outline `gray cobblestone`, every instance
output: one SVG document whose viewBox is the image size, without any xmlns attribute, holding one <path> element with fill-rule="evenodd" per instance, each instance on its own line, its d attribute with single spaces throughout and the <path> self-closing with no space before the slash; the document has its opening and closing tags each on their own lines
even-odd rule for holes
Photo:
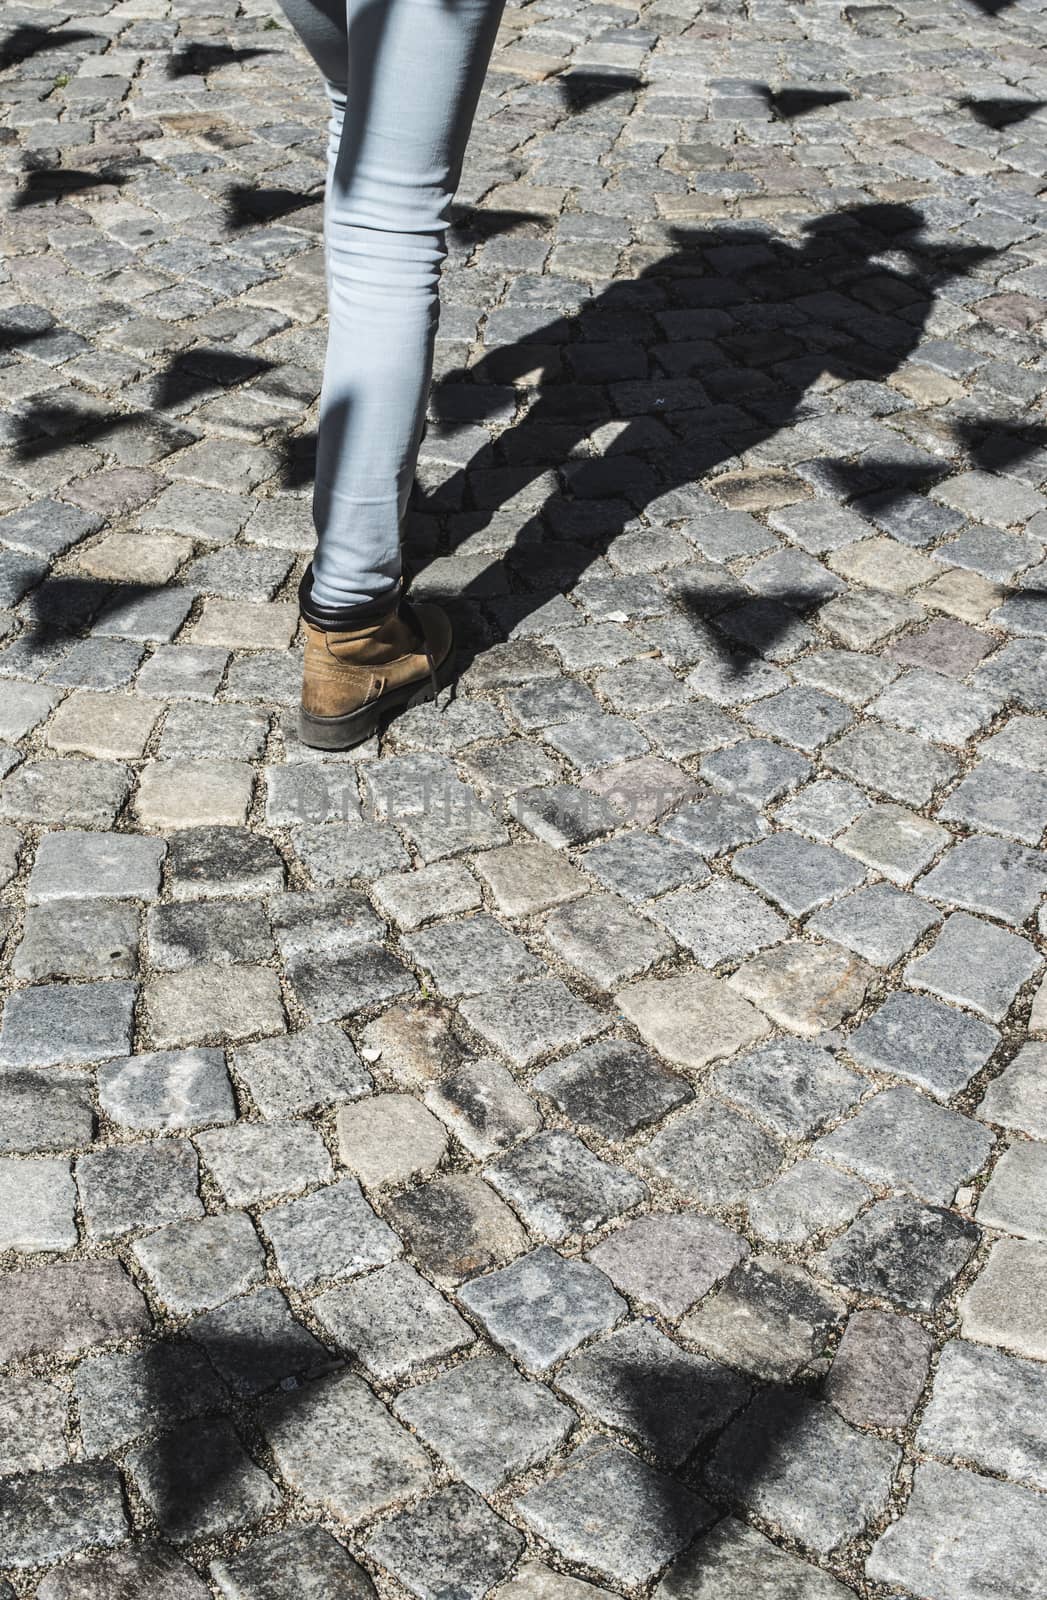
<svg viewBox="0 0 1047 1600">
<path fill-rule="evenodd" d="M 104 1547 L 122 1543 L 128 1530 L 118 1470 L 109 1464 L 84 1463 L 58 1467 L 47 1473 L 27 1474 L 7 1479 L 0 1487 L 0 1530 L 10 1566 L 16 1570 L 49 1564 L 90 1546 Z"/>
<path fill-rule="evenodd" d="M 646 1323 L 630 1323 L 570 1358 L 561 1369 L 556 1382 L 560 1390 L 603 1423 L 637 1438 L 654 1456 L 676 1466 L 705 1438 L 719 1430 L 750 1396 L 746 1380 L 714 1362 L 687 1352 Z"/>
<path fill-rule="evenodd" d="M 266 1535 L 254 1541 L 242 1552 L 230 1558 L 211 1562 L 210 1572 L 225 1600 L 278 1600 L 287 1575 L 292 1572 L 298 1593 L 305 1600 L 372 1600 L 375 1590 L 369 1576 L 330 1533 L 320 1527 L 304 1527 L 284 1530 Z"/>
<path fill-rule="evenodd" d="M 1044 18 L 1028 6 L 862 7 L 508 6 L 483 90 L 450 233 L 430 416 L 403 541 L 415 591 L 448 598 L 463 668 L 450 698 L 408 710 L 346 758 L 301 744 L 295 586 L 314 543 L 308 503 L 325 326 L 322 83 L 278 7 L 105 3 L 74 19 L 36 1 L 5 19 L 0 120 L 3 178 L 0 410 L 0 936 L 8 962 L 0 1083 L 3 1291 L 0 1481 L 25 1566 L 0 1591 L 63 1600 L 220 1593 L 226 1600 L 498 1592 L 508 1600 L 604 1600 L 592 1583 L 663 1600 L 833 1599 L 865 1586 L 937 1600 L 1039 1600 L 1046 1551 L 1035 1367 L 1043 1355 L 1047 988 L 1038 993 L 1047 759 L 1043 600 L 1047 455 L 1037 439 L 1046 294 L 1036 129 Z M 496 1369 L 508 1394 L 543 1394 L 519 1369 L 573 1386 L 526 1451 L 504 1411 L 450 1398 Z M 715 1415 L 734 1454 L 715 1491 L 761 1528 L 714 1520 L 690 1495 L 700 1463 L 657 1475 Z M 386 1409 L 447 1393 L 421 1444 Z M 769 1374 L 763 1399 L 726 1422 L 740 1369 Z M 448 1441 L 470 1426 L 487 1455 L 468 1485 Z M 188 1367 L 205 1357 L 219 1377 L 206 1410 Z M 933 1390 L 917 1444 L 908 1431 L 929 1361 Z M 255 1445 L 292 1499 L 271 1502 Z M 572 1413 L 584 1445 L 564 1461 Z M 485 1174 L 521 1179 L 506 1200 Z"/>
<path fill-rule="evenodd" d="M 862 1080 L 835 1059 L 831 1052 L 809 1043 L 797 1041 L 782 1041 L 764 1045 L 715 1070 L 713 1080 L 718 1091 L 770 1126 L 781 1137 L 798 1139 L 810 1136 L 821 1124 L 842 1114 L 856 1103 L 865 1089 Z"/>
<path fill-rule="evenodd" d="M 186 1423 L 160 1441 L 133 1450 L 128 1457 L 129 1469 L 142 1495 L 163 1530 L 172 1540 L 186 1541 L 210 1537 L 259 1520 L 278 1506 L 282 1497 L 272 1480 L 249 1458 L 228 1422 Z"/>
<path fill-rule="evenodd" d="M 1039 1042 L 1029 1042 L 1022 1047 L 1002 1073 L 989 1084 L 978 1108 L 979 1115 L 984 1119 L 1041 1139 L 1047 1138 L 1047 1046 Z"/>
<path fill-rule="evenodd" d="M 1047 1241 L 1047 1146 L 1038 1142 L 1017 1142 L 1004 1151 L 980 1197 L 977 1210 L 978 1221 L 983 1225 L 1023 1237 Z"/>
<path fill-rule="evenodd" d="M 140 1545 L 116 1550 L 106 1555 L 83 1557 L 54 1570 L 46 1577 L 37 1592 L 42 1600 L 106 1600 L 134 1592 L 135 1586 L 148 1585 L 147 1591 L 154 1600 L 206 1600 L 207 1590 L 192 1568 L 173 1552 L 161 1546 Z"/>
<path fill-rule="evenodd" d="M 777 1547 L 757 1531 L 732 1518 L 725 1518 L 672 1566 L 654 1593 L 662 1600 L 744 1600 L 756 1582 L 772 1600 L 787 1600 L 791 1594 L 810 1600 L 844 1600 L 851 1592 L 826 1572 Z"/>
<path fill-rule="evenodd" d="M 338 1344 L 352 1350 L 368 1372 L 387 1382 L 413 1369 L 467 1347 L 474 1339 L 469 1327 L 445 1299 L 407 1263 L 395 1262 L 347 1287 L 329 1290 L 315 1302 L 315 1310 Z"/>
<path fill-rule="evenodd" d="M 233 1093 L 221 1050 L 200 1048 L 181 1051 L 162 1051 L 111 1060 L 100 1069 L 98 1079 L 99 1100 L 106 1113 L 118 1124 L 140 1130 L 171 1130 L 232 1121 L 236 1115 Z"/>
<path fill-rule="evenodd" d="M 688 1544 L 695 1533 L 713 1519 L 712 1508 L 682 1485 L 655 1472 L 636 1457 L 619 1448 L 605 1448 L 590 1455 L 582 1452 L 558 1475 L 522 1496 L 517 1508 L 528 1524 L 573 1560 L 618 1584 L 637 1584 L 651 1577 Z"/>
<path fill-rule="evenodd" d="M 55 1385 L 43 1379 L 21 1377 L 5 1380 L 0 1386 L 0 1475 L 5 1476 L 18 1472 L 42 1470 L 67 1463 L 69 1456 L 67 1437 L 69 1397 Z"/>
<path fill-rule="evenodd" d="M 909 1197 L 879 1201 L 817 1259 L 817 1265 L 843 1286 L 879 1295 L 913 1311 L 931 1311 L 937 1306 L 973 1252 L 979 1238 L 974 1226 L 949 1211 L 924 1206 Z"/>
<path fill-rule="evenodd" d="M 531 1372 L 543 1372 L 593 1334 L 611 1328 L 627 1310 L 627 1305 L 602 1272 L 587 1263 L 565 1259 L 546 1245 L 495 1272 L 470 1282 L 459 1293 L 460 1302 L 481 1322 L 490 1336 Z"/>
<path fill-rule="evenodd" d="M 856 1312 L 849 1320 L 826 1381 L 826 1395 L 846 1420 L 857 1426 L 900 1428 L 907 1426 L 926 1383 L 932 1344 L 928 1333 L 914 1320 L 873 1310 Z"/>
<path fill-rule="evenodd" d="M 1042 962 L 1030 942 L 961 911 L 949 917 L 930 951 L 910 964 L 905 975 L 912 986 L 924 989 L 945 1000 L 971 1008 L 997 1023 L 1004 1018 L 1019 987 L 1036 973 Z"/>
<path fill-rule="evenodd" d="M 691 1096 L 686 1082 L 666 1069 L 653 1054 L 625 1041 L 599 1041 L 545 1068 L 534 1081 L 534 1088 L 545 1094 L 578 1126 L 589 1128 L 612 1141 L 620 1141 L 660 1119 Z"/>
<path fill-rule="evenodd" d="M 921 1449 L 946 1461 L 957 1458 L 975 1462 L 978 1467 L 1042 1489 L 1047 1478 L 1047 1441 L 1043 1392 L 1047 1374 L 1038 1362 L 1026 1361 L 956 1339 L 945 1346 L 934 1381 L 933 1395 L 920 1424 L 918 1439 Z"/>
<path fill-rule="evenodd" d="M 1021 845 L 979 836 L 958 841 L 938 865 L 921 879 L 916 887 L 919 894 L 953 907 L 998 918 L 1017 926 L 1021 925 L 1037 907 L 1043 893 L 1047 864 L 1041 852 L 1024 849 Z"/>
<path fill-rule="evenodd" d="M 456 1484 L 388 1520 L 368 1541 L 367 1552 L 422 1600 L 435 1600 L 448 1592 L 463 1596 L 463 1600 L 479 1600 L 499 1579 L 509 1574 L 524 1543 L 522 1535 L 497 1515 L 472 1490 Z"/>
<path fill-rule="evenodd" d="M 687 1200 L 709 1206 L 730 1204 L 773 1176 L 782 1160 L 782 1145 L 745 1117 L 710 1096 L 696 1102 L 650 1141 L 642 1155 L 647 1170 L 672 1184 Z"/>
<path fill-rule="evenodd" d="M 0 1040 L 0 1064 L 7 1068 L 42 1067 L 87 1063 L 124 1054 L 130 1046 L 135 987 L 131 982 L 113 981 L 75 985 L 63 983 L 48 984 L 17 991 L 5 1003 Z"/>
<path fill-rule="evenodd" d="M 770 1394 L 760 1396 L 741 1418 L 730 1426 L 715 1450 L 708 1469 L 710 1480 L 737 1495 L 759 1515 L 780 1526 L 816 1553 L 827 1553 L 845 1540 L 855 1537 L 885 1508 L 900 1451 L 892 1443 L 855 1432 L 828 1408 L 795 1396 Z"/>
<path fill-rule="evenodd" d="M 150 1228 L 203 1215 L 203 1205 L 198 1192 L 198 1164 L 196 1154 L 187 1140 L 173 1139 L 158 1143 L 124 1145 L 81 1155 L 76 1164 L 76 1179 L 87 1233 L 93 1238 L 112 1239 L 142 1228 Z"/>
<path fill-rule="evenodd" d="M 391 1228 L 375 1214 L 352 1179 L 343 1179 L 335 1185 L 263 1212 L 259 1226 L 271 1244 L 279 1267 L 288 1282 L 302 1289 L 319 1279 L 348 1276 L 388 1264 L 400 1251 L 399 1243 Z"/>
<path fill-rule="evenodd" d="M 394 1413 L 421 1435 L 474 1489 L 490 1493 L 511 1476 L 543 1461 L 563 1441 L 575 1423 L 573 1413 L 555 1399 L 546 1386 L 522 1379 L 508 1360 L 498 1357 L 467 1362 L 431 1381 L 412 1388 L 396 1402 Z"/>
<path fill-rule="evenodd" d="M 524 1142 L 486 1167 L 486 1176 L 538 1236 L 558 1243 L 570 1235 L 587 1233 L 641 1202 L 647 1195 L 647 1185 L 624 1168 L 605 1162 L 591 1153 L 580 1139 L 562 1132 L 543 1132 Z"/>
<path fill-rule="evenodd" d="M 866 1572 L 872 1581 L 912 1588 L 925 1587 L 949 1549 L 960 1553 L 945 1559 L 948 1575 L 941 1591 L 944 1600 L 973 1600 L 979 1593 L 1004 1595 L 1028 1590 L 1028 1574 L 1040 1565 L 1047 1540 L 1042 1498 L 1029 1490 L 930 1462 L 917 1468 L 914 1491 L 903 1516 L 880 1537 L 868 1557 Z"/>
<path fill-rule="evenodd" d="M 993 1144 L 986 1130 L 973 1120 L 938 1106 L 911 1088 L 891 1088 L 867 1101 L 853 1118 L 816 1142 L 813 1153 L 850 1169 L 871 1183 L 910 1192 L 928 1200 L 951 1203 L 961 1182 L 975 1175 L 988 1161 Z"/>
<path fill-rule="evenodd" d="M 961 1328 L 972 1339 L 999 1345 L 1039 1361 L 1047 1359 L 1047 1320 L 1044 1315 L 1044 1290 L 1047 1283 L 1047 1247 L 1036 1241 L 1005 1238 L 994 1243 L 987 1263 L 961 1303 Z"/>
<path fill-rule="evenodd" d="M 257 1283 L 264 1273 L 264 1253 L 250 1219 L 244 1212 L 232 1212 L 171 1224 L 141 1239 L 134 1247 L 134 1254 L 157 1296 L 176 1314 L 204 1310 Z"/>
</svg>

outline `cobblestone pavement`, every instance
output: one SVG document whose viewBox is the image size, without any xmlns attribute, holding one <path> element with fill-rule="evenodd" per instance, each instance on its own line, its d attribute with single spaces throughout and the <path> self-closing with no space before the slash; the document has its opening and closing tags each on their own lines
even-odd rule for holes
<svg viewBox="0 0 1047 1600">
<path fill-rule="evenodd" d="M 5 259 L 0 271 L 1 915 L 9 966 L 0 1048 L 0 1595 L 56 1600 L 393 1600 L 597 1600 L 593 1589 L 666 1600 L 1035 1600 L 1047 1569 L 1047 1001 L 1039 930 L 1046 797 L 1047 205 L 1039 198 L 1047 108 L 1047 23 L 1036 5 L 938 0 L 890 4 L 547 0 L 507 13 L 456 211 L 433 408 L 410 537 L 416 591 L 449 596 L 463 645 L 457 695 L 408 714 L 351 757 L 323 760 L 296 744 L 296 579 L 309 548 L 308 476 L 323 339 L 320 88 L 270 0 L 91 0 L 77 12 L 4 0 L 0 87 Z"/>
</svg>

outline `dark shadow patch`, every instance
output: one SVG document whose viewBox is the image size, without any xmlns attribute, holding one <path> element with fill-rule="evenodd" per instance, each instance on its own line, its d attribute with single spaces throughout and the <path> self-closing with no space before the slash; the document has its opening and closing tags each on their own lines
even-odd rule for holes
<svg viewBox="0 0 1047 1600">
<path fill-rule="evenodd" d="M 315 430 L 304 434 L 293 435 L 282 439 L 277 446 L 281 460 L 280 471 L 280 482 L 284 488 L 292 490 L 304 488 L 314 482 L 316 466 L 317 438 Z"/>
<path fill-rule="evenodd" d="M 996 254 L 986 247 L 923 242 L 921 212 L 905 204 L 872 204 L 826 215 L 807 225 L 800 243 L 761 237 L 734 226 L 673 231 L 674 249 L 629 282 L 616 282 L 572 314 L 550 312 L 548 321 L 511 344 L 492 348 L 467 369 L 447 374 L 432 392 L 431 413 L 449 431 L 484 420 L 504 407 L 507 386 L 527 378 L 525 415 L 474 459 L 415 497 L 415 508 L 441 521 L 449 508 L 457 512 L 433 555 L 449 555 L 463 539 L 476 541 L 511 496 L 516 502 L 539 477 L 557 478 L 556 492 L 536 498 L 529 515 L 518 513 L 522 533 L 457 593 L 457 601 L 489 607 L 491 569 L 500 561 L 509 572 L 514 625 L 557 593 L 568 592 L 651 501 L 681 491 L 680 509 L 662 515 L 662 521 L 688 520 L 695 482 L 714 477 L 740 454 L 802 420 L 805 395 L 820 375 L 882 382 L 914 354 L 939 285 Z M 812 449 L 812 463 L 848 498 L 882 492 L 900 494 L 920 490 L 955 469 L 949 464 L 823 458 Z M 745 637 L 752 648 L 772 651 L 787 628 L 787 618 L 764 606 L 761 635 Z M 595 426 L 613 416 L 623 424 L 605 455 L 587 455 L 585 445 Z M 708 600 L 681 587 L 669 603 L 703 618 Z M 587 382 L 593 355 L 600 355 L 600 375 Z M 796 594 L 793 609 L 803 611 L 811 598 Z M 654 350 L 655 372 L 649 375 L 647 355 Z"/>
<path fill-rule="evenodd" d="M 157 409 L 164 410 L 212 389 L 216 384 L 223 388 L 230 388 L 272 369 L 276 364 L 262 357 L 225 348 L 199 347 L 179 354 L 171 360 L 159 381 L 156 403 Z"/>
<path fill-rule="evenodd" d="M 1017 2 L 1015 0 L 969 0 L 975 7 L 984 14 L 990 16 L 996 16 Z"/>
<path fill-rule="evenodd" d="M 319 203 L 322 199 L 322 192 L 312 194 L 276 187 L 253 187 L 245 185 L 234 185 L 225 193 L 224 210 L 226 225 L 232 232 L 260 224 L 271 223 Z"/>
<path fill-rule="evenodd" d="M 0 72 L 36 56 L 66 45 L 100 38 L 92 32 L 78 29 L 62 29 L 50 30 L 29 24 L 16 27 L 0 44 Z"/>
<path fill-rule="evenodd" d="M 103 186 L 121 186 L 128 181 L 126 175 L 101 169 L 94 172 L 73 169 L 51 168 L 39 168 L 28 173 L 13 201 L 13 209 L 50 203 Z"/>
<path fill-rule="evenodd" d="M 261 47 L 237 47 L 221 44 L 194 43 L 172 55 L 167 66 L 167 75 L 172 78 L 200 75 L 204 76 L 215 69 L 268 55 L 277 54 L 274 50 Z"/>
<path fill-rule="evenodd" d="M 961 107 L 968 110 L 983 125 L 996 130 L 1001 130 L 1020 123 L 1047 105 L 1047 100 L 1021 100 L 1009 98 L 990 98 L 977 100 L 970 98 L 958 102 Z"/>
<path fill-rule="evenodd" d="M 71 442 L 90 442 L 101 439 L 119 427 L 143 420 L 148 414 L 139 412 L 93 411 L 63 404 L 36 403 L 22 410 L 16 418 L 17 436 L 14 442 L 15 453 L 21 462 L 38 459 L 64 448 Z"/>
<path fill-rule="evenodd" d="M 73 442 L 98 442 L 113 432 L 133 425 L 166 423 L 159 413 L 220 389 L 228 389 L 270 370 L 276 364 L 258 356 L 224 348 L 200 347 L 174 355 L 155 380 L 155 399 L 151 408 L 124 412 L 114 409 L 97 410 L 43 401 L 26 407 L 17 415 L 17 435 L 14 446 L 18 458 L 24 461 L 38 459 Z"/>
<path fill-rule="evenodd" d="M 1004 472 L 1047 449 L 1047 425 L 1034 423 L 1009 425 L 993 419 L 981 424 L 975 421 L 965 423 L 956 429 L 956 437 L 963 442 L 974 464 L 985 471 Z"/>
<path fill-rule="evenodd" d="M 758 85 L 759 93 L 778 120 L 791 120 L 838 103 L 849 101 L 852 97 L 846 90 L 803 88 L 785 88 L 774 92 L 768 85 Z"/>
<path fill-rule="evenodd" d="M 492 238 L 513 233 L 519 229 L 550 225 L 552 219 L 544 215 L 508 209 L 481 209 L 475 205 L 456 205 L 452 207 L 450 230 L 451 236 L 460 243 L 481 244 Z"/>
<path fill-rule="evenodd" d="M 606 101 L 622 95 L 634 96 L 643 86 L 643 81 L 638 75 L 625 71 L 602 70 L 578 68 L 557 76 L 554 81 L 564 101 L 572 113 L 584 111 Z"/>
</svg>

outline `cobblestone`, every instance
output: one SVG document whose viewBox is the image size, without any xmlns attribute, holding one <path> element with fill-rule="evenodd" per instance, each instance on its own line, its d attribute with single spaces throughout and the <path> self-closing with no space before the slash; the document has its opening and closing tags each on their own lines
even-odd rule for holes
<svg viewBox="0 0 1047 1600">
<path fill-rule="evenodd" d="M 986 1166 L 993 1145 L 988 1134 L 977 1122 L 938 1106 L 911 1088 L 891 1088 L 867 1101 L 850 1120 L 816 1142 L 813 1153 L 852 1170 L 871 1183 L 914 1194 L 928 1200 L 951 1203 L 960 1184 Z"/>
<path fill-rule="evenodd" d="M 554 1398 L 545 1386 L 522 1379 L 510 1362 L 501 1356 L 467 1362 L 432 1381 L 409 1390 L 396 1404 L 395 1413 L 427 1441 L 470 1486 L 482 1492 L 493 1492 L 508 1478 L 546 1459 L 564 1440 L 574 1425 L 574 1414 Z"/>
<path fill-rule="evenodd" d="M 734 1267 L 721 1288 L 691 1311 L 681 1322 L 680 1333 L 721 1360 L 728 1356 L 733 1363 L 765 1379 L 785 1382 L 819 1353 L 840 1312 L 839 1301 L 821 1291 L 805 1269 L 767 1257 L 749 1257 Z"/>
<path fill-rule="evenodd" d="M 200 1048 L 181 1051 L 149 1052 L 108 1062 L 98 1072 L 99 1103 L 114 1122 L 140 1131 L 186 1129 L 206 1124 L 231 1122 L 235 1116 L 235 1100 L 221 1050 Z"/>
<path fill-rule="evenodd" d="M 1029 1042 L 1022 1047 L 1002 1073 L 989 1084 L 977 1110 L 984 1119 L 1007 1128 L 1019 1130 L 1035 1138 L 1047 1139 L 1047 1046 L 1039 1042 Z"/>
<path fill-rule="evenodd" d="M 862 1080 L 835 1059 L 832 1052 L 802 1041 L 783 1041 L 764 1045 L 715 1070 L 713 1080 L 719 1092 L 771 1127 L 780 1137 L 800 1139 L 812 1135 L 822 1123 L 835 1118 L 853 1106 L 864 1090 Z"/>
<path fill-rule="evenodd" d="M 434 1600 L 449 1592 L 478 1600 L 500 1579 L 509 1574 L 524 1543 L 522 1535 L 497 1515 L 469 1488 L 455 1484 L 417 1506 L 390 1519 L 368 1540 L 368 1553 L 422 1600 Z"/>
<path fill-rule="evenodd" d="M 535 1079 L 533 1087 L 546 1095 L 578 1126 L 591 1129 L 604 1138 L 619 1142 L 646 1126 L 658 1121 L 690 1097 L 690 1089 L 679 1076 L 667 1070 L 653 1054 L 628 1042 L 609 1040 L 592 1044 L 544 1069 Z"/>
<path fill-rule="evenodd" d="M 264 1272 L 264 1255 L 250 1218 L 244 1212 L 230 1212 L 169 1225 L 137 1242 L 133 1250 L 156 1295 L 178 1314 L 207 1309 L 259 1282 Z"/>
<path fill-rule="evenodd" d="M 400 1244 L 393 1230 L 375 1214 L 352 1179 L 343 1179 L 336 1184 L 264 1212 L 260 1220 L 261 1229 L 271 1244 L 279 1267 L 288 1282 L 298 1288 L 307 1288 L 317 1280 L 348 1276 L 387 1264 L 400 1252 Z"/>
<path fill-rule="evenodd" d="M 156 1515 L 162 1531 L 177 1542 L 212 1537 L 234 1528 L 252 1524 L 277 1508 L 282 1498 L 274 1483 L 247 1455 L 228 1422 L 186 1423 L 161 1440 L 133 1450 L 127 1459 L 130 1471 L 149 1509 Z"/>
<path fill-rule="evenodd" d="M 645 1600 L 914 1593 L 926 1600 L 1038 1600 L 1046 1558 L 1041 1405 L 1047 1001 L 1040 965 L 1047 783 L 1042 332 L 1047 298 L 1038 130 L 1044 17 L 1030 6 L 844 7 L 518 5 L 504 11 L 449 230 L 436 377 L 404 541 L 414 589 L 447 597 L 463 667 L 450 699 L 409 710 L 346 758 L 314 753 L 299 742 L 296 587 L 313 545 L 308 498 L 326 329 L 321 196 L 327 115 L 320 78 L 273 0 L 100 4 L 78 19 L 38 2 L 6 11 L 0 50 L 0 480 L 0 935 L 9 966 L 0 1039 L 0 1360 L 0 1595 L 54 1600 L 398 1594 L 602 1600 L 596 1581 Z M 743 1372 L 770 1386 L 746 1408 Z"/>
<path fill-rule="evenodd" d="M 109 1260 L 62 1262 L 13 1272 L 5 1277 L 7 1316 L 0 1340 L 0 1357 L 4 1362 L 40 1353 L 71 1352 L 136 1335 L 150 1326 L 145 1300 L 120 1263 Z"/>
<path fill-rule="evenodd" d="M 834 945 L 817 945 L 794 939 L 750 959 L 728 980 L 731 988 L 758 1006 L 772 1021 L 793 1032 L 812 1038 L 834 1027 L 861 1007 L 874 971 L 862 960 Z"/>
<path fill-rule="evenodd" d="M 546 1245 L 499 1270 L 473 1281 L 460 1292 L 459 1300 L 479 1319 L 491 1337 L 531 1372 L 543 1372 L 593 1334 L 611 1328 L 625 1312 L 628 1306 L 601 1271 L 586 1263 L 564 1258 Z"/>
<path fill-rule="evenodd" d="M 946 1461 L 960 1457 L 984 1469 L 1041 1490 L 1047 1478 L 1047 1435 L 1044 1428 L 1043 1390 L 1047 1374 L 1040 1363 L 1022 1360 L 957 1339 L 946 1344 L 935 1379 L 932 1397 L 920 1424 L 918 1442 L 924 1451 Z"/>
<path fill-rule="evenodd" d="M 870 1554 L 866 1570 L 872 1581 L 916 1589 L 936 1580 L 944 1600 L 974 1600 L 977 1595 L 1031 1594 L 1027 1575 L 1041 1564 L 1047 1543 L 1042 1497 L 1024 1488 L 929 1462 L 917 1469 L 914 1491 L 903 1516 L 880 1537 Z M 947 1575 L 943 1583 L 931 1577 L 944 1568 Z"/>
<path fill-rule="evenodd" d="M 573 1560 L 618 1584 L 636 1584 L 648 1579 L 689 1543 L 694 1534 L 714 1516 L 708 1504 L 672 1479 L 661 1476 L 628 1452 L 612 1447 L 571 1462 L 562 1473 L 524 1495 L 518 1503 L 519 1512 L 534 1529 Z"/>
<path fill-rule="evenodd" d="M 469 1327 L 435 1289 L 406 1263 L 394 1262 L 354 1284 L 326 1292 L 314 1303 L 317 1314 L 339 1344 L 353 1351 L 369 1373 L 387 1382 L 411 1370 L 467 1347 L 474 1339 Z"/>
<path fill-rule="evenodd" d="M 756 1584 L 771 1597 L 803 1596 L 805 1600 L 842 1600 L 851 1592 L 824 1571 L 779 1548 L 754 1529 L 731 1518 L 725 1518 L 672 1567 L 654 1593 L 662 1600 L 745 1600 Z"/>
<path fill-rule="evenodd" d="M 824 1230 L 835 1229 L 852 1220 L 872 1194 L 868 1186 L 855 1178 L 812 1160 L 803 1160 L 788 1169 L 777 1179 L 748 1197 L 749 1219 L 759 1236 L 773 1243 L 804 1244 Z"/>
<path fill-rule="evenodd" d="M 913 987 L 924 989 L 945 1000 L 971 1008 L 997 1023 L 1004 1018 L 1018 989 L 1037 972 L 1042 961 L 1029 941 L 959 911 L 948 918 L 932 949 L 907 967 L 905 975 Z"/>
<path fill-rule="evenodd" d="M 675 1319 L 719 1281 L 748 1253 L 746 1241 L 712 1218 L 688 1214 L 656 1214 L 636 1219 L 593 1248 L 587 1257 L 604 1272 L 619 1289 L 671 1319 Z"/>
<path fill-rule="evenodd" d="M 886 1429 L 906 1427 L 923 1391 L 928 1372 L 932 1343 L 926 1331 L 915 1320 L 873 1310 L 858 1312 L 850 1318 L 826 1381 L 826 1395 L 845 1419 L 856 1426 L 872 1426 Z"/>
<path fill-rule="evenodd" d="M 29 1252 L 66 1250 L 76 1245 L 78 1237 L 75 1219 L 75 1192 L 68 1160 L 58 1157 L 35 1159 L 14 1156 L 0 1158 L 0 1249 L 15 1249 Z"/>
<path fill-rule="evenodd" d="M 995 1344 L 1040 1361 L 1047 1359 L 1047 1319 L 1044 1314 L 1044 1290 L 1047 1283 L 1047 1247 L 1038 1242 L 1021 1239 L 1003 1238 L 994 1243 L 983 1272 L 967 1292 L 961 1305 L 961 1324 L 964 1334 L 973 1339 Z"/>
<path fill-rule="evenodd" d="M 140 1545 L 116 1550 L 104 1555 L 78 1559 L 53 1571 L 43 1582 L 37 1591 L 42 1600 L 107 1600 L 134 1592 L 135 1586 L 148 1586 L 147 1592 L 157 1600 L 206 1600 L 208 1591 L 189 1565 L 163 1546 Z"/>
<path fill-rule="evenodd" d="M 885 1507 L 900 1453 L 895 1444 L 855 1432 L 830 1409 L 802 1397 L 769 1393 L 761 1396 L 723 1435 L 710 1461 L 708 1476 L 744 1501 L 757 1514 L 784 1528 L 807 1548 L 823 1554 L 856 1535 Z"/>
<path fill-rule="evenodd" d="M 725 1367 L 684 1350 L 647 1323 L 630 1323 L 567 1360 L 556 1379 L 560 1390 L 604 1424 L 633 1436 L 657 1458 L 670 1465 L 679 1465 L 703 1439 L 718 1431 L 750 1396 L 746 1381 Z"/>
<path fill-rule="evenodd" d="M 1004 1151 L 979 1199 L 977 1217 L 981 1224 L 1004 1232 L 1047 1242 L 1047 1147 L 1043 1143 L 1019 1142 Z"/>
<path fill-rule="evenodd" d="M 880 1295 L 910 1310 L 931 1311 L 936 1307 L 973 1252 L 979 1239 L 976 1228 L 950 1211 L 924 1206 L 912 1199 L 899 1198 L 878 1202 L 847 1230 L 817 1261 L 834 1280 L 846 1286 Z"/>
<path fill-rule="evenodd" d="M 490 1182 L 509 1201 L 536 1235 L 556 1243 L 571 1235 L 587 1233 L 643 1201 L 647 1193 L 647 1184 L 623 1168 L 606 1162 L 592 1154 L 581 1140 L 565 1133 L 550 1131 L 535 1135 L 489 1165 L 485 1171 Z"/>
<path fill-rule="evenodd" d="M 298 1593 L 306 1600 L 370 1600 L 375 1591 L 368 1575 L 331 1534 L 318 1527 L 304 1527 L 279 1531 L 255 1540 L 241 1554 L 211 1562 L 210 1573 L 225 1600 L 278 1600 L 287 1572 L 293 1572 Z M 167 1600 L 158 1593 L 157 1600 Z"/>
</svg>

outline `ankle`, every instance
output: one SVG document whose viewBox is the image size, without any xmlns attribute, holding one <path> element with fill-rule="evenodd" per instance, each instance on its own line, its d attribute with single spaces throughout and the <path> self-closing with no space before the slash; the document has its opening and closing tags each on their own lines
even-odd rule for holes
<svg viewBox="0 0 1047 1600">
<path fill-rule="evenodd" d="M 324 632 L 346 631 L 378 620 L 396 610 L 402 594 L 402 585 L 398 583 L 381 595 L 361 603 L 347 606 L 330 606 L 319 603 L 312 596 L 312 564 L 306 568 L 299 585 L 298 596 L 300 613 L 306 623 Z"/>
</svg>

